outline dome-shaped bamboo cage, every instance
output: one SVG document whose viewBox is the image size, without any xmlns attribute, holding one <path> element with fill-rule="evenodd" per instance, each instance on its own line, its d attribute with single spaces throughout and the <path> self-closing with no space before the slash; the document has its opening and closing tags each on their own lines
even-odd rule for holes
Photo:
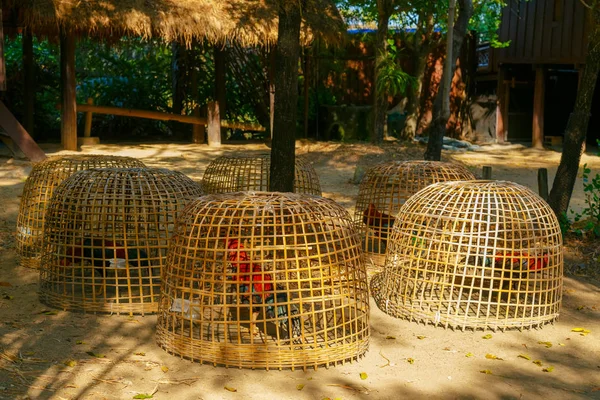
<svg viewBox="0 0 600 400">
<path fill-rule="evenodd" d="M 122 314 L 157 312 L 160 295 L 160 279 L 168 247 L 168 240 L 175 226 L 175 219 L 188 202 L 202 195 L 200 185 L 181 173 L 159 168 L 115 168 L 111 169 L 97 169 L 77 172 L 56 188 L 48 205 L 44 233 L 44 247 L 40 271 L 40 300 L 47 305 L 65 310 Z"/>
<path fill-rule="evenodd" d="M 474 180 L 475 176 L 465 166 L 446 162 L 416 160 L 412 161 L 395 161 L 383 163 L 375 166 L 367 171 L 360 185 L 354 216 L 354 220 L 363 239 L 363 245 L 370 273 L 379 272 L 384 262 L 388 236 L 395 221 L 395 217 L 403 204 L 415 193 L 434 183 L 448 181 Z"/>
<path fill-rule="evenodd" d="M 202 182 L 204 192 L 208 194 L 227 193 L 242 191 L 269 191 L 270 175 L 270 154 L 250 156 L 221 156 L 212 161 L 205 170 Z M 294 193 L 322 195 L 319 178 L 311 164 L 301 157 L 296 157 L 295 166 Z"/>
<path fill-rule="evenodd" d="M 51 157 L 34 165 L 25 183 L 17 219 L 16 249 L 20 259 L 20 265 L 29 268 L 39 268 L 41 256 L 41 250 L 46 208 L 55 188 L 66 179 L 77 171 L 99 168 L 120 168 L 145 167 L 144 163 L 136 159 L 129 157 L 98 155 L 69 155 L 67 156 Z"/>
<path fill-rule="evenodd" d="M 367 350 L 369 335 L 369 310 L 368 287 L 360 243 L 349 214 L 334 202 L 317 196 L 272 192 L 240 192 L 204 196 L 187 206 L 178 222 L 169 250 L 158 319 L 157 343 L 168 352 L 195 361 L 217 365 L 269 369 L 318 367 L 357 359 Z"/>
<path fill-rule="evenodd" d="M 422 190 L 408 200 L 397 215 L 397 221 L 392 230 L 383 272 L 373 277 L 371 284 L 372 294 L 381 310 L 395 317 L 459 329 L 486 329 L 531 328 L 554 320 L 559 314 L 563 276 L 563 255 L 561 230 L 557 219 L 548 204 L 529 189 L 511 182 L 498 181 L 439 182 Z"/>
</svg>

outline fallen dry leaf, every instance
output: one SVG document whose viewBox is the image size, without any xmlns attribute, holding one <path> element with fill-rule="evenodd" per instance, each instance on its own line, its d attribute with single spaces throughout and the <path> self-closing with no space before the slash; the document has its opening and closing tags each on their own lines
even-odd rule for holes
<svg viewBox="0 0 600 400">
<path fill-rule="evenodd" d="M 519 353 L 518 358 L 522 358 L 527 360 L 531 360 L 531 357 L 525 354 L 520 354 Z"/>
<path fill-rule="evenodd" d="M 367 373 L 363 372 L 361 372 L 360 375 L 361 380 L 366 380 L 368 377 Z"/>
<path fill-rule="evenodd" d="M 492 338 L 492 335 L 491 334 L 487 334 L 483 336 L 482 335 L 482 339 L 487 339 L 485 340 L 490 339 Z"/>
<path fill-rule="evenodd" d="M 234 387 L 224 386 L 224 389 L 231 392 L 237 392 L 237 389 L 233 388 Z"/>
</svg>

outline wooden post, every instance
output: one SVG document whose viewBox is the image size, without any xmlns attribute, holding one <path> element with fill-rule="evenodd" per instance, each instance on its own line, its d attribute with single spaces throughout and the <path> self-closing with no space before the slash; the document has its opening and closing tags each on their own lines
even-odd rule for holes
<svg viewBox="0 0 600 400">
<path fill-rule="evenodd" d="M 543 199 L 547 201 L 548 199 L 549 188 L 548 187 L 548 172 L 546 168 L 541 168 L 539 169 L 538 170 L 538 184 L 539 194 Z"/>
<path fill-rule="evenodd" d="M 545 103 L 544 99 L 545 95 L 545 69 L 542 67 L 537 67 L 536 70 L 534 93 L 533 116 L 532 139 L 532 148 L 543 148 L 544 136 L 544 111 Z"/>
<path fill-rule="evenodd" d="M 221 128 L 220 117 L 219 102 L 208 102 L 208 145 L 212 147 L 219 147 L 221 144 Z"/>
<path fill-rule="evenodd" d="M 61 125 L 61 142 L 65 150 L 77 150 L 77 126 L 76 103 L 76 86 L 75 63 L 75 35 L 67 33 L 61 28 L 60 41 L 60 54 L 61 70 L 62 92 Z"/>
<path fill-rule="evenodd" d="M 304 86 L 303 84 L 304 92 L 304 137 L 308 139 L 308 130 L 309 108 L 309 55 L 308 49 L 304 49 L 304 66 L 303 70 Z"/>
<path fill-rule="evenodd" d="M 492 167 L 490 166 L 484 166 L 483 169 L 483 173 L 482 178 L 485 180 L 491 180 L 492 178 Z"/>
<path fill-rule="evenodd" d="M 91 137 L 91 133 L 92 121 L 93 112 L 90 110 L 85 113 L 84 137 Z M 87 104 L 89 105 L 93 105 L 93 101 L 92 97 L 87 99 Z"/>
<path fill-rule="evenodd" d="M 508 107 L 510 88 L 505 82 L 506 75 L 504 66 L 500 66 L 498 71 L 497 80 L 498 78 L 496 96 L 497 94 L 496 121 L 496 139 L 497 143 L 505 143 L 508 136 Z"/>
<path fill-rule="evenodd" d="M 192 130 L 192 141 L 193 143 L 202 144 L 205 142 L 206 138 L 206 132 L 205 125 L 199 124 L 194 124 Z M 200 117 L 201 113 L 199 105 L 196 105 L 193 111 L 193 115 L 196 117 Z"/>
<path fill-rule="evenodd" d="M 219 114 L 223 114 L 225 117 L 226 107 L 226 61 L 226 51 L 224 47 L 222 48 L 215 46 L 214 51 L 215 84 L 215 99 L 219 106 Z"/>
<path fill-rule="evenodd" d="M 4 51 L 4 46 L 3 25 L 2 8 L 2 4 L 1 0 L 0 1 L 0 91 L 7 91 L 6 74 L 5 64 Z"/>
<path fill-rule="evenodd" d="M 33 50 L 33 35 L 30 30 L 26 28 L 23 32 L 22 45 L 23 54 L 22 58 L 24 71 L 23 92 L 24 112 L 23 125 L 30 135 L 33 135 L 34 125 L 35 86 L 35 68 Z"/>
</svg>

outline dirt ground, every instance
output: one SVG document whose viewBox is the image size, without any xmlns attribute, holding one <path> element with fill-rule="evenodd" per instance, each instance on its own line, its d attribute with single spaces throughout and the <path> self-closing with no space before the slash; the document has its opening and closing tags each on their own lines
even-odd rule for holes
<svg viewBox="0 0 600 400">
<path fill-rule="evenodd" d="M 39 303 L 37 295 L 38 275 L 35 271 L 19 267 L 15 250 L 15 225 L 23 184 L 31 168 L 30 163 L 0 157 L 0 399 L 131 399 L 140 394 L 152 394 L 154 399 L 331 399 L 467 398 L 490 399 L 575 399 L 600 398 L 600 283 L 597 279 L 600 259 L 594 245 L 571 240 L 567 242 L 564 293 L 560 319 L 556 323 L 528 331 L 490 332 L 474 331 L 460 332 L 398 320 L 383 314 L 371 300 L 371 330 L 370 349 L 361 360 L 343 365 L 304 371 L 272 371 L 229 369 L 197 364 L 169 355 L 154 343 L 155 316 L 131 317 L 80 314 L 51 310 Z M 311 161 L 320 177 L 324 196 L 335 200 L 352 212 L 359 186 L 350 182 L 357 165 L 368 167 L 384 161 L 422 158 L 422 146 L 391 143 L 381 145 L 299 142 L 296 151 Z M 104 144 L 82 149 L 86 153 L 126 155 L 140 158 L 148 165 L 178 170 L 199 181 L 207 164 L 218 155 L 238 153 L 255 154 L 269 151 L 263 144 L 227 145 L 217 149 L 191 144 Z M 533 150 L 516 145 L 488 146 L 476 152 L 444 152 L 444 159 L 464 163 L 479 177 L 483 165 L 493 166 L 493 178 L 513 181 L 537 190 L 537 168 L 548 168 L 551 183 L 561 156 L 556 150 Z M 591 151 L 581 160 L 600 172 L 600 158 Z M 571 205 L 578 210 L 584 204 L 580 179 Z M 44 149 L 50 154 L 67 154 L 48 144 Z M 585 336 L 571 330 L 578 327 L 592 331 Z"/>
</svg>

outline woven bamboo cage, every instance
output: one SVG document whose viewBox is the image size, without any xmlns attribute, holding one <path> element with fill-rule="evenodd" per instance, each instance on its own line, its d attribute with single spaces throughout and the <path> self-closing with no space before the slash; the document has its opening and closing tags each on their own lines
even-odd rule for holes
<svg viewBox="0 0 600 400">
<path fill-rule="evenodd" d="M 132 314 L 156 313 L 160 296 L 160 281 L 162 268 L 165 263 L 169 237 L 174 228 L 176 218 L 186 204 L 202 194 L 200 185 L 181 173 L 159 168 L 113 168 L 79 171 L 56 188 L 48 205 L 44 234 L 44 247 L 40 271 L 40 300 L 49 306 L 67 310 L 99 313 Z"/>
<path fill-rule="evenodd" d="M 216 365 L 272 369 L 317 367 L 350 361 L 361 357 L 368 348 L 369 329 L 368 320 L 369 310 L 368 287 L 360 243 L 349 214 L 334 202 L 317 196 L 272 192 L 241 192 L 204 196 L 189 205 L 178 222 L 169 251 L 158 320 L 157 343 L 170 353 L 196 361 Z"/>
<path fill-rule="evenodd" d="M 270 175 L 270 154 L 254 156 L 222 156 L 217 158 L 210 163 L 204 173 L 202 183 L 204 192 L 208 194 L 225 193 L 244 191 L 269 191 Z M 321 196 L 321 190 L 319 178 L 311 164 L 301 157 L 296 157 L 295 166 L 294 193 L 311 194 Z"/>
<path fill-rule="evenodd" d="M 452 163 L 432 161 L 416 160 L 412 161 L 393 161 L 377 165 L 367 171 L 360 185 L 354 216 L 354 221 L 363 237 L 363 247 L 368 263 L 370 273 L 380 272 L 385 259 L 386 243 L 396 215 L 404 203 L 413 195 L 422 189 L 436 182 L 474 180 L 475 176 L 464 166 Z"/>
<path fill-rule="evenodd" d="M 383 311 L 395 317 L 459 329 L 521 329 L 539 326 L 557 318 L 560 307 L 563 277 L 563 255 L 561 230 L 557 219 L 548 204 L 529 189 L 511 182 L 498 181 L 439 182 L 422 190 L 408 200 L 397 215 L 397 221 L 392 230 L 383 272 L 373 277 L 371 284 L 372 295 Z"/>
<path fill-rule="evenodd" d="M 145 167 L 144 163 L 133 158 L 126 157 L 99 155 L 67 155 L 69 156 L 51 157 L 34 165 L 32 170 L 25 183 L 17 219 L 17 233 L 16 238 L 17 250 L 20 260 L 20 265 L 29 268 L 39 268 L 41 256 L 41 250 L 46 208 L 54 190 L 58 185 L 74 173 L 78 171 L 96 168 L 116 168 Z"/>
</svg>

